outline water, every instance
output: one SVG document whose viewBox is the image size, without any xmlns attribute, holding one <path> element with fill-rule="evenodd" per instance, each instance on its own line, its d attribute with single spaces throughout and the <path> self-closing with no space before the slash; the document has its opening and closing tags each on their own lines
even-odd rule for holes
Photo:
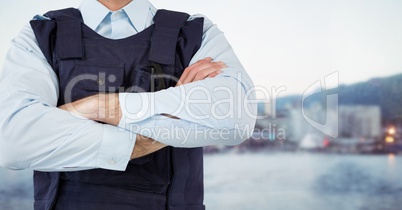
<svg viewBox="0 0 402 210">
<path fill-rule="evenodd" d="M 207 156 L 205 160 L 206 197 L 205 202 L 210 209 L 229 209 L 248 210 L 261 209 L 284 210 L 402 210 L 402 204 L 402 160 L 402 156 L 374 156 L 291 154 L 275 154 L 271 155 L 260 154 Z"/>
<path fill-rule="evenodd" d="M 206 155 L 205 160 L 205 202 L 208 210 L 219 210 L 223 209 L 240 210 L 333 210 L 402 210 L 402 204 L 402 156 L 384 155 L 336 155 L 314 154 L 287 154 L 279 153 L 277 154 L 228 154 Z M 31 178 L 32 174 L 30 171 L 14 172 L 0 169 L 0 209 L 19 210 L 32 209 L 32 185 Z"/>
<path fill-rule="evenodd" d="M 32 171 L 24 170 L 26 171 L 13 171 L 0 168 L 0 210 L 26 210 L 33 209 L 32 205 L 33 203 L 33 194 Z"/>
</svg>

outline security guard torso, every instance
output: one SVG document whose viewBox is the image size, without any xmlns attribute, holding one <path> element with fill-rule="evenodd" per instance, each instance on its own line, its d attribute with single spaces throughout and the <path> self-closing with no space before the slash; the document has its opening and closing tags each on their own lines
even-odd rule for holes
<svg viewBox="0 0 402 210">
<path fill-rule="evenodd" d="M 150 92 L 174 86 L 177 80 L 171 79 L 179 77 L 201 45 L 203 26 L 203 18 L 197 18 L 188 22 L 189 14 L 162 10 L 158 10 L 154 18 L 154 24 L 142 31 L 132 36 L 122 39 L 114 40 L 102 37 L 83 23 L 80 11 L 76 9 L 71 8 L 63 10 L 53 11 L 44 14 L 52 20 L 32 20 L 31 24 L 40 47 L 42 51 L 58 77 L 60 89 L 58 106 L 100 93 L 137 92 Z M 130 161 L 125 172 L 97 169 L 74 172 L 34 172 L 35 209 L 89 209 L 104 210 L 117 209 L 121 210 L 130 209 L 161 209 L 183 210 L 188 209 L 195 210 L 204 209 L 203 202 L 203 163 L 202 148 L 194 148 L 190 149 L 167 147 L 152 154 Z"/>
</svg>

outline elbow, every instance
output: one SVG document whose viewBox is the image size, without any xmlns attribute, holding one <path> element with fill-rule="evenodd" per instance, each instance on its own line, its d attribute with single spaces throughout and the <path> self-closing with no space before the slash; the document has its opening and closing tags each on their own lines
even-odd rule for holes
<svg viewBox="0 0 402 210">
<path fill-rule="evenodd" d="M 238 145 L 242 143 L 246 140 L 250 138 L 252 135 L 255 127 L 256 119 L 254 118 L 245 118 L 240 122 L 234 125 L 232 129 L 230 129 L 234 132 L 230 132 L 231 136 L 227 139 L 231 140 L 226 142 L 226 146 L 233 146 Z"/>
<path fill-rule="evenodd" d="M 6 98 L 2 98 L 0 102 L 0 109 L 3 110 L 0 114 L 0 166 L 6 168 L 14 170 L 21 170 L 30 168 L 30 152 L 35 149 L 30 148 L 31 144 L 30 143 L 32 139 L 25 141 L 25 137 L 32 136 L 25 134 L 26 130 L 22 129 L 25 125 L 24 126 L 25 121 L 20 121 L 25 117 L 20 114 L 25 111 L 25 108 L 29 106 L 25 103 L 7 100 Z M 13 107 L 12 103 L 16 104 Z"/>
<path fill-rule="evenodd" d="M 232 139 L 233 140 L 229 142 L 229 146 L 232 146 L 240 144 L 251 137 L 254 131 L 256 123 L 257 115 L 257 106 L 252 105 L 247 108 L 248 109 L 242 110 L 242 115 L 237 116 L 234 120 L 229 121 L 230 126 L 229 127 L 234 130 L 234 135 Z"/>
<path fill-rule="evenodd" d="M 15 146 L 8 143 L 7 143 L 4 138 L 0 139 L 0 166 L 8 169 L 15 170 L 19 170 L 28 169 L 30 164 L 25 160 L 23 158 L 24 156 L 17 151 L 20 151 L 16 149 Z"/>
<path fill-rule="evenodd" d="M 241 128 L 240 130 L 247 133 L 251 134 L 255 126 L 257 117 L 257 105 L 259 101 L 256 98 L 255 88 L 249 84 L 247 85 L 243 85 L 237 93 L 233 94 L 233 99 L 232 103 L 227 103 L 221 107 L 220 113 L 225 113 L 229 114 L 225 121 L 220 125 L 226 126 L 230 128 L 235 129 Z"/>
<path fill-rule="evenodd" d="M 8 169 L 17 170 L 28 169 L 30 166 L 28 159 L 27 161 L 28 154 L 26 153 L 27 149 L 28 149 L 26 145 L 19 141 L 17 136 L 13 135 L 16 131 L 11 124 L 6 122 L 4 120 L 0 122 L 0 166 Z"/>
<path fill-rule="evenodd" d="M 257 105 L 255 104 L 248 104 L 243 107 L 239 107 L 234 109 L 233 108 L 229 108 L 227 109 L 232 109 L 231 114 L 227 115 L 223 118 L 214 121 L 213 127 L 221 129 L 235 129 L 245 131 L 249 130 L 253 130 L 255 126 L 257 117 Z"/>
<path fill-rule="evenodd" d="M 253 133 L 255 127 L 255 123 L 256 121 L 252 119 L 250 119 L 245 122 L 244 122 L 242 126 L 237 126 L 235 129 L 235 133 L 236 131 L 235 137 L 231 143 L 233 144 L 231 146 L 237 145 L 243 143 L 243 142 L 251 137 Z"/>
</svg>

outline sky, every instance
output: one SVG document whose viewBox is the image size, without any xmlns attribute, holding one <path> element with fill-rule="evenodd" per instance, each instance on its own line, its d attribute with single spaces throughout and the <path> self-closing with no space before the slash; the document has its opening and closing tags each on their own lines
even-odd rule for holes
<svg viewBox="0 0 402 210">
<path fill-rule="evenodd" d="M 274 95 L 275 90 L 281 89 L 281 95 L 286 95 L 303 92 L 316 82 L 336 73 L 339 78 L 336 84 L 350 84 L 376 77 L 384 77 L 402 73 L 402 11 L 402 1 L 397 0 L 265 0 L 235 1 L 231 0 L 150 0 L 156 7 L 187 12 L 191 14 L 201 13 L 205 15 L 215 23 L 225 34 L 243 65 L 257 86 Z M 0 65 L 2 66 L 11 39 L 16 36 L 22 27 L 36 14 L 42 14 L 49 10 L 68 7 L 78 7 L 82 0 L 40 0 L 36 1 L 22 0 L 0 1 L 0 26 L 3 30 L 0 36 Z M 259 98 L 263 99 L 264 95 L 258 94 Z"/>
</svg>

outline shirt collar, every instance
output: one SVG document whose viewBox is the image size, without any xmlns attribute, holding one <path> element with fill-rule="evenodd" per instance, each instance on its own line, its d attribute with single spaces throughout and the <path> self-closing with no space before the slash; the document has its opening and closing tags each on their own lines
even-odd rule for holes
<svg viewBox="0 0 402 210">
<path fill-rule="evenodd" d="M 123 8 L 125 12 L 134 26 L 138 32 L 143 30 L 150 25 L 148 18 L 149 18 L 150 11 L 151 11 L 153 7 L 151 3 L 147 0 L 133 0 L 132 2 L 127 5 Z"/>
<path fill-rule="evenodd" d="M 110 10 L 96 0 L 83 0 L 79 8 L 81 12 L 83 19 L 84 23 L 89 27 L 94 30 L 98 27 L 98 26 L 108 14 Z"/>
<path fill-rule="evenodd" d="M 151 11 L 152 15 L 154 15 L 156 10 L 151 3 L 147 0 L 132 0 L 129 4 L 122 8 L 129 18 L 132 24 L 133 24 L 137 31 L 141 31 L 150 25 L 150 21 L 153 19 L 148 17 L 148 15 Z M 92 29 L 95 30 L 103 20 L 111 11 L 99 2 L 96 0 L 83 0 L 78 10 L 80 10 L 85 24 Z"/>
</svg>

